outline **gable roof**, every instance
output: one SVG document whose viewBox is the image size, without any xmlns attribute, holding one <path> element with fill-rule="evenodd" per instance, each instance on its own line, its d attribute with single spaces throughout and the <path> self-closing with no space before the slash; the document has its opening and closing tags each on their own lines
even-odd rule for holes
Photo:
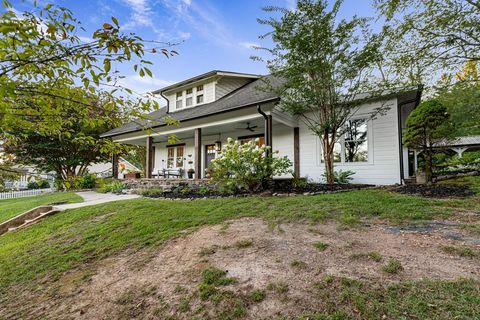
<svg viewBox="0 0 480 320">
<path fill-rule="evenodd" d="M 244 73 L 235 72 L 218 70 L 213 70 L 206 73 L 178 82 L 166 87 L 156 90 L 151 93 L 156 94 L 160 94 L 167 91 L 172 90 L 178 87 L 180 87 L 208 78 L 215 76 L 223 76 L 238 77 L 245 78 L 256 79 L 260 78 L 260 75 Z"/>
<path fill-rule="evenodd" d="M 228 111 L 277 100 L 279 99 L 278 95 L 272 92 L 267 92 L 258 89 L 263 84 L 262 80 L 258 79 L 239 88 L 219 99 L 215 101 L 194 107 L 173 112 L 167 113 L 167 108 L 163 107 L 149 114 L 148 120 L 144 119 L 130 122 L 121 127 L 109 131 L 101 135 L 101 137 L 110 137 L 122 134 L 138 131 L 143 129 L 156 127 L 165 125 L 162 119 L 168 115 L 179 121 L 185 121 L 204 117 Z M 267 76 L 272 84 L 280 84 L 280 80 L 271 76 Z"/>
</svg>

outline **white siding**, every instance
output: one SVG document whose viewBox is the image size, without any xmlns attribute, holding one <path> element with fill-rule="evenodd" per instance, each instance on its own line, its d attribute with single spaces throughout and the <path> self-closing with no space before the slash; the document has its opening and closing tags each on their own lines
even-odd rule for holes
<svg viewBox="0 0 480 320">
<path fill-rule="evenodd" d="M 387 101 L 383 101 L 383 105 L 388 105 L 390 108 L 385 115 L 379 115 L 374 119 L 370 121 L 368 129 L 369 159 L 369 163 L 351 163 L 335 164 L 335 170 L 350 170 L 355 172 L 353 181 L 357 183 L 366 183 L 380 185 L 384 185 L 400 183 L 400 170 L 397 111 L 397 101 L 395 99 Z M 324 164 L 321 160 L 321 145 L 318 137 L 313 135 L 303 123 L 300 126 L 300 170 L 301 176 L 306 176 L 316 181 L 321 181 L 324 170 Z M 375 107 L 379 107 L 382 103 L 378 102 L 373 104 L 362 106 L 354 117 L 360 117 L 363 115 L 368 115 Z"/>
<path fill-rule="evenodd" d="M 230 77 L 226 77 L 218 80 L 215 89 L 215 101 L 235 90 L 243 86 L 249 82 L 251 81 L 251 79 L 239 78 Z"/>
<path fill-rule="evenodd" d="M 272 129 L 273 133 L 272 142 L 272 147 L 273 151 L 279 151 L 278 156 L 280 157 L 287 156 L 292 163 L 292 169 L 293 171 L 294 151 L 294 141 L 293 128 L 279 123 L 274 123 Z M 282 178 L 292 177 L 292 174 L 282 176 Z"/>
</svg>

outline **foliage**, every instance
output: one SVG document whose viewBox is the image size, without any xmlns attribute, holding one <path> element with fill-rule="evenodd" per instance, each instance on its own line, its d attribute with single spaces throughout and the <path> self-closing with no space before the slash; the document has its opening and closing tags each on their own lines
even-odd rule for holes
<svg viewBox="0 0 480 320">
<path fill-rule="evenodd" d="M 105 193 L 111 192 L 114 193 L 122 193 L 122 192 L 125 187 L 125 186 L 121 181 L 115 180 L 109 184 L 97 189 L 98 192 Z"/>
<path fill-rule="evenodd" d="M 475 0 L 375 0 L 375 5 L 379 12 L 386 20 L 384 31 L 386 41 L 384 49 L 386 62 L 392 67 L 392 82 L 399 83 L 398 78 L 410 78 L 406 81 L 416 84 L 429 81 L 429 78 L 436 76 L 439 70 L 453 70 L 467 61 L 480 59 L 480 53 L 478 49 L 480 45 L 479 29 L 480 21 L 480 4 Z"/>
<path fill-rule="evenodd" d="M 47 180 L 41 179 L 35 179 L 28 182 L 27 187 L 29 189 L 43 189 L 50 188 L 50 184 Z"/>
<path fill-rule="evenodd" d="M 61 181 L 61 183 L 62 187 L 68 190 L 89 189 L 91 189 L 95 188 L 96 184 L 96 175 L 94 174 L 86 174 L 82 176 L 76 176 L 67 178 L 67 179 Z"/>
<path fill-rule="evenodd" d="M 441 125 L 445 125 L 449 117 L 445 106 L 436 100 L 429 100 L 423 102 L 415 109 L 411 113 L 407 119 L 406 126 L 403 137 L 405 146 L 412 149 L 422 150 L 425 161 L 425 173 L 427 182 L 432 182 L 433 176 L 432 172 L 434 151 L 433 150 L 434 145 L 439 142 L 446 139 Z"/>
<path fill-rule="evenodd" d="M 334 171 L 333 177 L 334 181 L 334 183 L 345 184 L 346 184 L 350 183 L 353 179 L 353 177 L 352 177 L 355 173 L 354 171 L 348 170 L 344 171 L 340 169 L 339 171 Z M 325 180 L 327 180 L 327 175 L 328 174 L 324 173 L 322 175 Z"/>
<path fill-rule="evenodd" d="M 92 164 L 110 161 L 112 149 L 119 153 L 125 150 L 125 146 L 114 144 L 109 140 L 100 138 L 100 134 L 114 128 L 124 122 L 121 106 L 112 106 L 108 112 L 100 109 L 90 110 L 90 116 L 88 120 L 81 117 L 70 119 L 68 123 L 64 122 L 61 127 L 63 131 L 56 134 L 42 134 L 39 130 L 19 127 L 9 130 L 8 134 L 4 134 L 5 152 L 13 156 L 18 163 L 33 166 L 44 172 L 55 172 L 58 177 L 65 180 L 71 179 L 78 175 L 82 176 L 86 174 L 88 166 Z M 78 107 L 76 103 L 62 99 L 51 99 L 51 103 L 61 108 L 64 113 L 72 115 L 76 114 Z M 98 103 L 103 103 L 102 97 L 91 95 L 86 96 L 81 88 L 70 92 L 76 99 L 88 101 L 92 99 Z"/>
<path fill-rule="evenodd" d="M 57 5 L 34 2 L 31 12 L 19 13 L 13 9 L 9 1 L 5 0 L 1 2 L 5 8 L 0 15 L 0 94 L 2 98 L 0 105 L 1 130 L 35 131 L 41 134 L 52 134 L 61 133 L 65 125 L 80 118 L 88 125 L 94 125 L 96 119 L 91 114 L 108 113 L 116 110 L 120 105 L 126 117 L 143 117 L 144 112 L 158 108 L 158 102 L 149 96 L 137 95 L 129 89 L 121 85 L 121 77 L 116 67 L 129 60 L 133 65 L 133 71 L 141 77 L 147 76 L 152 77 L 154 73 L 147 67 L 153 63 L 145 59 L 147 54 L 163 54 L 168 57 L 177 54 L 174 50 L 165 49 L 171 44 L 145 40 L 133 33 L 121 33 L 118 20 L 113 16 L 110 21 L 106 21 L 89 37 L 82 37 L 83 26 L 68 9 Z M 86 101 L 70 93 L 79 89 L 89 94 L 97 94 L 103 97 L 101 105 L 91 100 Z M 74 112 L 64 112 L 62 103 L 52 103 L 52 99 L 66 101 L 76 108 Z"/>
<path fill-rule="evenodd" d="M 480 82 L 478 62 L 471 60 L 464 64 L 461 70 L 455 74 L 455 78 L 450 74 L 444 74 L 438 85 L 435 97 L 445 105 L 453 123 L 453 135 L 457 137 L 475 135 L 480 135 Z"/>
<path fill-rule="evenodd" d="M 381 88 L 370 83 L 372 70 L 379 57 L 379 38 L 368 32 L 367 19 L 355 16 L 349 20 L 340 18 L 341 0 L 334 1 L 331 11 L 328 1 L 299 0 L 295 11 L 277 7 L 265 7 L 264 11 L 282 14 L 280 18 L 258 19 L 259 23 L 270 27 L 273 30 L 260 38 L 271 37 L 274 43 L 273 48 L 262 48 L 269 56 L 266 60 L 267 67 L 273 76 L 265 78 L 266 89 L 276 92 L 281 98 L 280 106 L 285 111 L 300 118 L 313 133 L 321 138 L 328 184 L 334 183 L 333 173 L 334 147 L 346 129 L 345 123 L 365 100 L 374 98 L 381 93 Z M 387 107 L 383 106 L 370 113 L 372 117 Z M 259 56 L 252 59 L 263 61 Z M 360 94 L 370 90 L 369 94 Z"/>
<path fill-rule="evenodd" d="M 251 141 L 242 145 L 239 142 L 229 138 L 219 157 L 213 160 L 210 165 L 212 182 L 221 189 L 231 191 L 244 190 L 252 192 L 260 190 L 265 187 L 265 182 L 273 176 L 286 174 L 290 172 L 292 164 L 290 160 L 286 157 L 276 157 L 274 152 L 272 156 L 265 156 L 270 147 L 264 146 L 259 147 L 255 144 L 259 141 Z"/>
</svg>

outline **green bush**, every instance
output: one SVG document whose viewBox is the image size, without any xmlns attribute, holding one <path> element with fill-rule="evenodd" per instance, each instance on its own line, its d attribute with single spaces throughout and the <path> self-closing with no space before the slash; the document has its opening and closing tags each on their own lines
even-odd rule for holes
<svg viewBox="0 0 480 320">
<path fill-rule="evenodd" d="M 48 181 L 46 180 L 37 178 L 37 179 L 29 181 L 27 185 L 27 188 L 30 189 L 43 189 L 50 188 L 50 185 Z"/>
<path fill-rule="evenodd" d="M 334 171 L 334 182 L 340 184 L 346 184 L 350 183 L 353 179 L 352 177 L 355 173 L 355 172 L 350 170 L 342 171 L 344 170 L 340 170 L 338 171 Z M 326 182 L 326 173 L 321 174 Z"/>
<path fill-rule="evenodd" d="M 121 193 L 125 187 L 123 183 L 115 180 L 116 181 L 113 181 L 109 184 L 97 189 L 98 192 L 105 193 L 111 192 L 114 193 Z"/>
<path fill-rule="evenodd" d="M 38 181 L 32 180 L 28 182 L 27 187 L 29 189 L 39 189 L 39 186 L 37 182 Z"/>
<path fill-rule="evenodd" d="M 96 184 L 96 175 L 94 174 L 87 174 L 83 176 L 77 176 L 66 179 L 62 181 L 62 184 L 65 189 L 70 190 L 87 189 L 91 189 L 95 188 Z"/>
<path fill-rule="evenodd" d="M 239 142 L 229 138 L 222 151 L 220 156 L 212 161 L 209 168 L 209 172 L 213 183 L 222 191 L 228 191 L 232 192 L 244 190 L 251 192 L 262 190 L 265 186 L 267 180 L 276 175 L 282 175 L 291 172 L 292 162 L 286 157 L 275 157 L 276 152 L 270 157 L 265 157 L 266 151 L 270 148 L 265 146 L 258 147 L 255 141 L 251 141 L 242 145 Z"/>
</svg>

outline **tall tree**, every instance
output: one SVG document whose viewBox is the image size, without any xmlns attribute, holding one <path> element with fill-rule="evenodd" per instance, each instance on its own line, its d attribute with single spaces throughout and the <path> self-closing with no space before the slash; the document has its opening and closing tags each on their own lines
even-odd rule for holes
<svg viewBox="0 0 480 320">
<path fill-rule="evenodd" d="M 421 78 L 422 82 L 433 83 L 439 75 L 439 70 L 454 70 L 469 60 L 476 61 L 480 60 L 480 1 L 473 0 L 374 0 L 375 6 L 386 21 L 384 29 L 386 60 L 393 71 L 391 81 L 408 81 L 412 76 Z"/>
<path fill-rule="evenodd" d="M 5 11 L 0 14 L 0 130 L 4 132 L 12 129 L 38 132 L 48 134 L 55 134 L 62 131 L 62 125 L 78 118 L 89 119 L 92 112 L 109 112 L 121 106 L 124 113 L 132 117 L 142 117 L 145 112 L 158 108 L 158 102 L 150 97 L 140 96 L 133 96 L 133 92 L 120 84 L 121 77 L 115 69 L 116 65 L 130 61 L 135 72 L 142 76 L 153 76 L 148 66 L 152 63 L 145 59 L 147 54 L 162 53 L 168 57 L 177 53 L 166 48 L 169 44 L 146 41 L 137 35 L 123 33 L 116 18 L 107 21 L 91 35 L 91 39 L 85 40 L 79 36 L 83 29 L 82 25 L 67 8 L 49 4 L 43 6 L 37 5 L 29 12 L 20 13 L 12 8 L 9 0 L 2 0 Z M 75 100 L 70 93 L 72 87 L 82 88 L 86 93 L 101 93 L 103 103 L 99 104 L 83 100 Z M 52 98 L 75 102 L 76 111 L 68 115 L 60 110 L 61 104 L 52 104 Z"/>
<path fill-rule="evenodd" d="M 477 61 L 471 60 L 464 64 L 460 71 L 453 75 L 444 74 L 439 82 L 435 97 L 445 105 L 450 115 L 454 130 L 450 133 L 457 137 L 472 135 L 480 135 L 480 79 L 478 65 Z"/>
<path fill-rule="evenodd" d="M 366 99 L 375 96 L 375 91 L 368 95 L 361 95 L 370 84 L 368 80 L 372 70 L 379 57 L 378 49 L 379 43 L 378 38 L 368 32 L 367 19 L 357 17 L 347 20 L 338 17 L 342 1 L 335 0 L 330 11 L 328 1 L 299 0 L 295 11 L 277 7 L 264 7 L 265 12 L 280 14 L 280 18 L 258 19 L 259 23 L 271 27 L 273 30 L 260 38 L 271 37 L 274 43 L 273 48 L 261 48 L 271 56 L 266 59 L 267 66 L 274 78 L 282 81 L 271 81 L 266 77 L 266 89 L 276 92 L 281 96 L 280 106 L 286 111 L 300 118 L 312 132 L 321 139 L 327 183 L 334 183 L 334 146 L 348 129 L 345 123 Z M 372 112 L 371 116 L 380 111 L 380 108 Z M 264 61 L 260 56 L 252 59 Z"/>
</svg>

